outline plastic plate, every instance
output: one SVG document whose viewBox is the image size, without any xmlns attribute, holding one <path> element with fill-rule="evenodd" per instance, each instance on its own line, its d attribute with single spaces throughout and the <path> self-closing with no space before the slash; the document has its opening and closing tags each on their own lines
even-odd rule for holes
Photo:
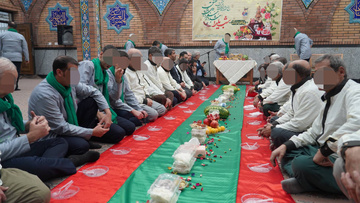
<svg viewBox="0 0 360 203">
<path fill-rule="evenodd" d="M 194 105 L 196 103 L 190 102 L 186 102 L 187 105 Z"/>
<path fill-rule="evenodd" d="M 185 113 L 193 113 L 194 111 L 189 109 L 187 110 L 182 111 Z"/>
<path fill-rule="evenodd" d="M 202 96 L 198 98 L 202 99 L 201 100 L 205 101 L 209 98 Z"/>
<path fill-rule="evenodd" d="M 245 136 L 249 139 L 254 140 L 258 140 L 262 139 L 258 134 L 254 133 L 250 134 L 248 134 Z"/>
<path fill-rule="evenodd" d="M 241 148 L 245 149 L 246 150 L 255 150 L 259 148 L 260 146 L 256 143 L 250 143 L 246 142 L 241 144 Z"/>
<path fill-rule="evenodd" d="M 177 118 L 176 116 L 165 116 L 163 117 L 167 120 L 173 120 Z"/>
<path fill-rule="evenodd" d="M 252 117 L 252 118 L 264 115 L 260 112 L 252 112 L 254 113 L 249 113 L 245 115 L 248 117 Z"/>
<path fill-rule="evenodd" d="M 79 187 L 70 185 L 71 186 L 64 190 L 60 190 L 63 188 L 55 189 L 51 192 L 51 198 L 59 200 L 68 199 L 72 197 L 78 193 L 80 189 Z"/>
<path fill-rule="evenodd" d="M 135 135 L 134 133 L 133 138 L 134 140 L 139 141 L 144 141 L 149 139 L 151 137 L 149 135 L 143 134 Z"/>
<path fill-rule="evenodd" d="M 257 120 L 250 120 L 246 122 L 250 125 L 260 125 L 264 122 Z"/>
<path fill-rule="evenodd" d="M 260 173 L 266 173 L 271 172 L 269 171 L 273 168 L 269 165 L 269 163 L 262 164 L 260 163 L 249 163 L 251 164 L 247 164 L 247 167 L 252 171 Z"/>
<path fill-rule="evenodd" d="M 163 128 L 160 126 L 149 126 L 147 129 L 150 131 L 159 131 Z"/>
<path fill-rule="evenodd" d="M 109 168 L 106 166 L 98 165 L 100 166 L 93 166 L 81 171 L 77 171 L 79 172 L 83 172 L 82 173 L 89 177 L 97 177 L 101 176 L 105 174 L 109 171 Z"/>
<path fill-rule="evenodd" d="M 255 110 L 256 108 L 252 105 L 246 105 L 245 107 L 244 105 L 244 110 Z"/>
<path fill-rule="evenodd" d="M 253 194 L 247 194 L 241 197 L 241 202 L 244 203 L 273 203 L 273 199 L 268 197 L 268 196 L 263 195 L 259 194 L 255 194 L 251 193 Z"/>
<path fill-rule="evenodd" d="M 188 108 L 188 106 L 184 105 L 179 105 L 179 108 Z"/>
<path fill-rule="evenodd" d="M 128 154 L 131 150 L 130 148 L 124 147 L 117 147 L 119 148 L 111 149 L 109 150 L 115 155 L 124 155 Z"/>
</svg>

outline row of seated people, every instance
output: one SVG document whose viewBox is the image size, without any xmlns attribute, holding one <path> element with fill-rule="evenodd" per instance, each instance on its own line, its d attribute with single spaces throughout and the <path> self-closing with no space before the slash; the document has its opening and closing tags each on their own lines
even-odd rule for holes
<svg viewBox="0 0 360 203">
<path fill-rule="evenodd" d="M 347 77 L 346 67 L 343 60 L 333 55 L 326 54 L 315 61 L 315 73 L 311 75 L 311 66 L 307 61 L 299 60 L 287 63 L 278 55 L 272 55 L 270 64 L 266 63 L 259 65 L 261 80 L 249 92 L 258 92 L 254 100 L 254 106 L 259 107 L 267 118 L 267 124 L 258 130 L 259 135 L 270 138 L 272 152 L 270 160 L 275 167 L 276 159 L 290 178 L 281 182 L 284 191 L 293 194 L 305 192 L 323 192 L 335 194 L 344 194 L 354 202 L 360 202 L 360 129 L 360 85 Z"/>
<path fill-rule="evenodd" d="M 125 137 L 132 134 L 138 126 L 154 121 L 177 104 L 186 100 L 206 85 L 202 80 L 191 80 L 190 73 L 187 69 L 195 69 L 198 63 L 194 58 L 190 62 L 184 58 L 180 58 L 179 64 L 174 63 L 176 58 L 174 49 L 164 50 L 168 57 L 163 57 L 159 48 L 151 47 L 148 52 L 148 58 L 142 66 L 141 61 L 141 52 L 136 49 L 129 49 L 128 53 L 121 51 L 118 55 L 127 59 L 119 64 L 114 62 L 116 57 L 110 57 L 110 63 L 107 56 L 114 56 L 118 51 L 113 45 L 104 46 L 99 58 L 80 62 L 68 56 L 59 56 L 53 61 L 52 70 L 33 90 L 28 101 L 28 122 L 24 122 L 21 111 L 15 103 L 11 94 L 14 90 L 14 83 L 17 77 L 16 66 L 6 58 L 0 57 L 0 136 L 1 178 L 4 182 L 0 186 L 0 200 L 8 198 L 7 202 L 49 202 L 49 189 L 42 182 L 58 177 L 75 174 L 78 166 L 98 160 L 101 155 L 97 152 L 88 150 L 101 147 L 97 142 L 117 144 Z M 16 190 L 22 186 L 32 193 Z M 21 182 L 19 178 L 13 178 L 17 175 L 28 180 Z M 194 82 L 198 82 L 198 87 L 194 88 Z M 26 195 L 13 195 L 21 192 Z M 138 71 L 144 66 L 146 70 Z M 176 73 L 170 72 L 175 69 Z"/>
</svg>

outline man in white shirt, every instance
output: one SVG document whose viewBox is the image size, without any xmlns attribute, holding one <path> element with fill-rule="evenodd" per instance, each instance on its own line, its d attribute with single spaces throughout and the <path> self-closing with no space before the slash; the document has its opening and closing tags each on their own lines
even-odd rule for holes
<svg viewBox="0 0 360 203">
<path fill-rule="evenodd" d="M 130 59 L 130 63 L 128 68 L 125 73 L 125 75 L 129 82 L 129 87 L 134 94 L 140 105 L 148 114 L 148 120 L 151 122 L 156 120 L 160 116 L 164 115 L 166 112 L 165 106 L 151 99 L 149 93 L 149 86 L 148 81 L 145 80 L 145 76 L 139 71 L 141 67 L 141 59 L 142 55 L 140 51 L 136 49 L 129 49 L 128 54 Z M 140 64 L 132 64 L 132 58 L 139 58 L 138 63 Z"/>
<path fill-rule="evenodd" d="M 315 61 L 315 66 L 316 72 L 314 76 L 315 83 L 319 85 L 319 89 L 326 91 L 322 98 L 325 103 L 324 108 L 322 109 L 310 128 L 297 136 L 292 136 L 289 140 L 273 151 L 270 160 L 275 167 L 275 158 L 279 158 L 284 169 L 292 178 L 282 181 L 282 186 L 285 191 L 289 193 L 298 193 L 310 191 L 321 191 L 333 193 L 342 193 L 337 185 L 333 175 L 333 162 L 337 156 L 337 142 L 343 135 L 355 132 L 360 128 L 360 85 L 352 80 L 347 79 L 345 66 L 343 61 L 338 57 L 331 55 L 324 55 Z"/>
<path fill-rule="evenodd" d="M 161 82 L 158 74 L 158 70 L 163 60 L 163 56 L 161 55 L 161 51 L 158 47 L 154 46 L 149 48 L 148 55 L 148 60 L 147 60 L 143 63 L 148 67 L 147 71 L 143 72 L 144 76 L 144 78 L 147 82 L 149 86 L 149 93 L 151 97 L 152 100 L 157 101 L 157 102 L 162 104 L 168 109 L 170 109 L 178 103 L 177 99 L 171 91 L 165 90 Z"/>
<path fill-rule="evenodd" d="M 298 135 L 309 128 L 319 113 L 319 112 L 323 105 L 321 100 L 321 96 L 324 92 L 319 90 L 310 76 L 311 72 L 311 68 L 309 63 L 304 60 L 299 60 L 293 62 L 289 64 L 287 69 L 285 70 L 283 78 L 287 84 L 293 84 L 291 87 L 290 108 L 286 113 L 275 121 L 268 124 L 266 128 L 271 128 L 271 138 L 273 142 L 275 148 L 279 147 L 282 144 L 289 139 L 294 135 Z M 289 76 L 287 73 L 293 74 Z"/>
</svg>

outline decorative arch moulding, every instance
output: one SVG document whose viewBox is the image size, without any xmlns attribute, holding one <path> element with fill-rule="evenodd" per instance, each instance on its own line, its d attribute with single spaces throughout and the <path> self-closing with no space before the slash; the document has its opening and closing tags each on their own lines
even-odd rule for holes
<svg viewBox="0 0 360 203">
<path fill-rule="evenodd" d="M 70 24 L 73 19 L 69 12 L 69 7 L 62 7 L 60 3 L 58 3 L 54 6 L 56 7 L 50 7 L 48 8 L 49 12 L 48 16 L 45 20 L 49 23 L 50 31 L 57 31 L 57 25 L 70 25 Z"/>
<path fill-rule="evenodd" d="M 105 13 L 104 18 L 107 24 L 107 28 L 108 30 L 112 29 L 116 31 L 118 35 L 124 29 L 130 29 L 130 22 L 133 17 L 134 17 L 129 11 L 129 4 L 122 4 L 119 0 L 115 0 L 117 1 L 112 5 L 108 5 L 106 6 L 107 10 L 106 15 Z"/>
</svg>

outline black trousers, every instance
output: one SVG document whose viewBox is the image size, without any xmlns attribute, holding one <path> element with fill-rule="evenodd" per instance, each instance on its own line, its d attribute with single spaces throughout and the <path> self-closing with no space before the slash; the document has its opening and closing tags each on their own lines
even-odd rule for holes
<svg viewBox="0 0 360 203">
<path fill-rule="evenodd" d="M 16 67 L 18 74 L 17 80 L 16 81 L 16 85 L 15 89 L 18 89 L 18 83 L 20 75 L 22 62 L 16 62 L 12 61 L 12 62 Z"/>
<path fill-rule="evenodd" d="M 96 115 L 98 110 L 98 107 L 96 102 L 93 98 L 89 97 L 79 102 L 77 111 L 77 115 L 79 126 L 87 128 L 95 128 L 98 122 Z M 119 124 L 117 124 L 112 123 L 110 127 L 110 130 L 101 137 L 93 137 L 91 138 L 92 140 L 106 143 L 117 143 L 121 141 L 126 135 L 126 131 Z M 117 121 L 119 121 L 118 118 Z"/>
</svg>

